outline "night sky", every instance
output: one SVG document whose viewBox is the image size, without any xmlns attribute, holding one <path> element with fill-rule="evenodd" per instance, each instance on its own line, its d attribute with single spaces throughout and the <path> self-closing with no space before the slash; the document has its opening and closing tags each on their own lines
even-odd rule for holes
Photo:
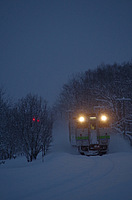
<svg viewBox="0 0 132 200">
<path fill-rule="evenodd" d="M 66 83 L 73 74 L 95 68 L 102 63 L 108 64 L 119 63 L 132 60 L 132 0 L 0 0 L 0 86 L 4 87 L 8 95 L 15 100 L 24 96 L 29 92 L 43 96 L 52 105 L 56 99 L 64 83 Z"/>
</svg>

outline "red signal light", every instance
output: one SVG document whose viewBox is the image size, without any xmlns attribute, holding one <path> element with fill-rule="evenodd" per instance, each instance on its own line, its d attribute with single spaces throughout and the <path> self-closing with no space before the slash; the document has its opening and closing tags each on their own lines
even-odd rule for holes
<svg viewBox="0 0 132 200">
<path fill-rule="evenodd" d="M 35 122 L 35 118 L 31 119 L 34 121 L 32 122 Z"/>
<path fill-rule="evenodd" d="M 34 116 L 32 120 L 34 123 L 35 121 L 40 122 L 40 120 L 38 119 L 36 120 Z"/>
</svg>

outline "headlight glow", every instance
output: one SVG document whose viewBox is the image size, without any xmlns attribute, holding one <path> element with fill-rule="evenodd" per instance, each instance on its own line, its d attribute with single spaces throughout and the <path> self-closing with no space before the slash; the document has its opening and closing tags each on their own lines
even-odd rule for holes
<svg viewBox="0 0 132 200">
<path fill-rule="evenodd" d="M 78 121 L 82 123 L 83 122 L 85 122 L 85 117 L 84 116 L 80 116 L 78 119 Z"/>
<path fill-rule="evenodd" d="M 106 115 L 102 115 L 101 117 L 101 121 L 106 122 L 108 118 L 107 117 Z"/>
</svg>

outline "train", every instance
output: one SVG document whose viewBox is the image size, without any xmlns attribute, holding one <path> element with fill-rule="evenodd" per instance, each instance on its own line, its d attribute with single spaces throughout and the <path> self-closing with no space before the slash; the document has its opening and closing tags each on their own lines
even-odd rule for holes
<svg viewBox="0 0 132 200">
<path fill-rule="evenodd" d="M 98 112 L 100 113 L 70 113 L 69 122 L 69 140 L 72 146 L 77 147 L 78 150 L 80 154 L 89 156 L 98 155 L 102 155 L 107 153 L 110 141 L 110 118 L 108 114 L 103 112 Z"/>
</svg>

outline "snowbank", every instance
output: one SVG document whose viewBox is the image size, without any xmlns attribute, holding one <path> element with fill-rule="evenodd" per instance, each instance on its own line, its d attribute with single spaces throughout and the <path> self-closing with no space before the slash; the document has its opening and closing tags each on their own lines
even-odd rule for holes
<svg viewBox="0 0 132 200">
<path fill-rule="evenodd" d="M 104 199 L 111 200 L 132 200 L 132 152 L 126 143 L 125 146 L 122 139 L 121 137 L 119 143 L 123 145 L 123 148 L 117 150 L 117 146 L 114 146 L 115 141 L 114 137 L 118 140 L 118 136 L 113 136 L 113 142 L 111 142 L 109 154 L 102 156 L 98 156 L 88 157 L 79 155 L 77 151 L 69 146 L 68 137 L 66 126 L 58 128 L 56 127 L 54 131 L 54 135 L 55 137 L 52 148 L 50 153 L 45 156 L 44 162 L 41 161 L 41 157 L 35 161 L 31 163 L 27 163 L 25 158 L 18 158 L 14 160 L 8 161 L 4 164 L 0 166 L 0 200 L 41 200 L 45 199 L 52 200 L 68 200 L 66 199 L 75 200 L 106 200 Z M 124 148 L 128 147 L 128 149 Z"/>
</svg>

